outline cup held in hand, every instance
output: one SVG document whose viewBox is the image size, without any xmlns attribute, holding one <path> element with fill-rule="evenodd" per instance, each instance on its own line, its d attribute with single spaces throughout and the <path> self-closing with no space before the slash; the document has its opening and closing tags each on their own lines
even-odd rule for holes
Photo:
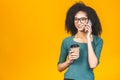
<svg viewBox="0 0 120 80">
<path fill-rule="evenodd" d="M 79 58 L 79 45 L 78 44 L 74 44 L 70 46 L 71 50 L 77 54 L 76 60 L 77 59 Z"/>
</svg>

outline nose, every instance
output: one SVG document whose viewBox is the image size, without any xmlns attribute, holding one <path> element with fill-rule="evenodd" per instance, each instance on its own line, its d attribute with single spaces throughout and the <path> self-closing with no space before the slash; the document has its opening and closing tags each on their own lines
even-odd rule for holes
<svg viewBox="0 0 120 80">
<path fill-rule="evenodd" d="M 81 24 L 80 20 L 79 19 L 78 24 Z"/>
</svg>

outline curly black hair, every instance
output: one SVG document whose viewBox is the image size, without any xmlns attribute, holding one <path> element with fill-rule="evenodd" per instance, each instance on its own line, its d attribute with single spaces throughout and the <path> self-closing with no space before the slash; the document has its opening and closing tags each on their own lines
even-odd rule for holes
<svg viewBox="0 0 120 80">
<path fill-rule="evenodd" d="M 95 10 L 94 9 L 90 7 L 85 5 L 83 2 L 78 2 L 76 3 L 70 8 L 69 9 L 66 16 L 65 25 L 65 29 L 67 32 L 68 33 L 72 34 L 70 35 L 75 35 L 77 32 L 77 30 L 74 24 L 74 20 L 75 16 L 78 11 L 83 11 L 88 14 L 87 15 L 88 19 L 90 19 L 92 23 L 92 34 L 98 36 L 100 36 L 102 32 L 102 29 L 99 18 L 98 17 Z"/>
</svg>

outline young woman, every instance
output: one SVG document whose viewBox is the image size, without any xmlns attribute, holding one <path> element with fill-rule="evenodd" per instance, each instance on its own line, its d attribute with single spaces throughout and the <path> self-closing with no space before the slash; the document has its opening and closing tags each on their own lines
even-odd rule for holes
<svg viewBox="0 0 120 80">
<path fill-rule="evenodd" d="M 67 32 L 71 34 L 71 36 L 64 39 L 61 46 L 61 50 L 60 57 L 58 63 L 58 70 L 61 72 L 68 68 L 64 76 L 64 80 L 94 80 L 94 75 L 93 70 L 99 63 L 101 50 L 102 50 L 103 41 L 100 37 L 102 30 L 100 22 L 98 17 L 94 9 L 82 3 L 76 3 L 69 9 L 67 13 L 66 20 L 65 24 Z M 79 54 L 77 54 L 78 52 L 75 51 L 70 48 L 72 44 L 77 44 L 79 45 Z"/>
</svg>

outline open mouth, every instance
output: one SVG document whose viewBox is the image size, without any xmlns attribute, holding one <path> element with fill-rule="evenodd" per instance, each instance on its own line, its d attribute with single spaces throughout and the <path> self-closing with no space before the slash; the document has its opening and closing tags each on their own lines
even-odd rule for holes
<svg viewBox="0 0 120 80">
<path fill-rule="evenodd" d="M 82 28 L 82 26 L 78 26 L 78 28 Z"/>
<path fill-rule="evenodd" d="M 84 26 L 79 26 L 77 27 L 79 30 L 83 30 L 84 28 Z"/>
</svg>

